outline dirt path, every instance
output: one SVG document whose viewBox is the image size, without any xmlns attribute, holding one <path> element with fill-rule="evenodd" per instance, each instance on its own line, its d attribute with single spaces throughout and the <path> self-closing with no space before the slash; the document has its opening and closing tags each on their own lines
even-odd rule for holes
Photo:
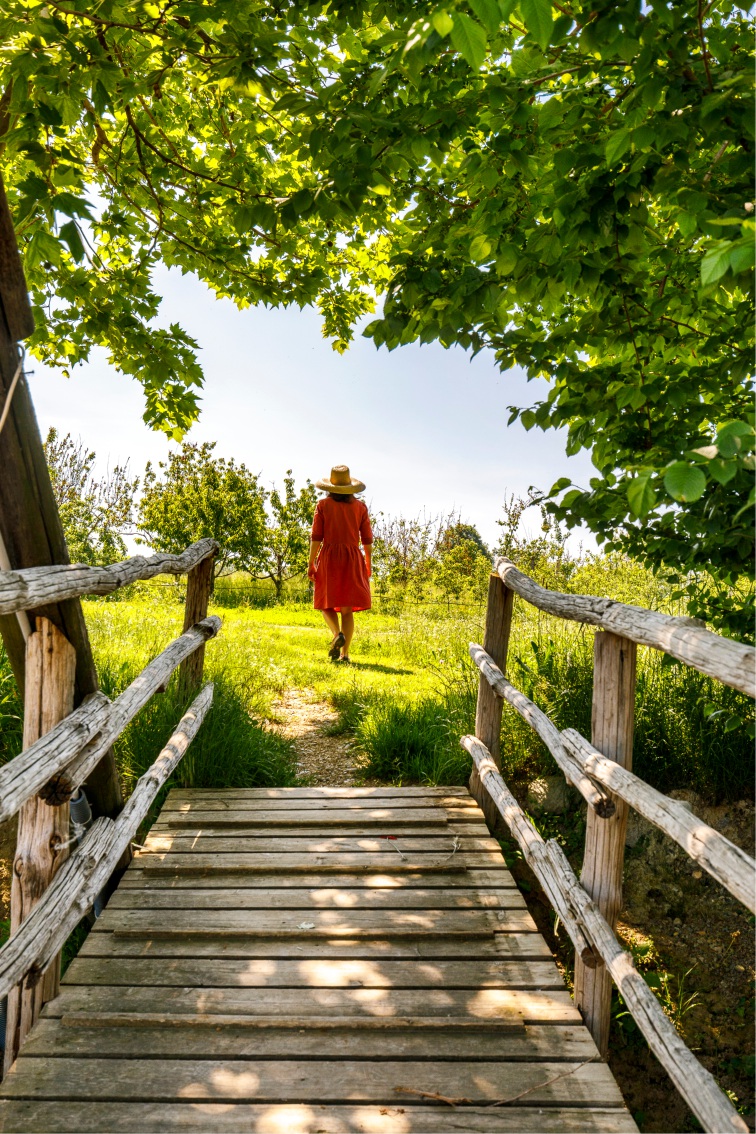
<svg viewBox="0 0 756 1134">
<path fill-rule="evenodd" d="M 297 773 L 315 786 L 349 786 L 356 783 L 357 757 L 351 746 L 349 736 L 329 736 L 324 730 L 338 721 L 338 714 L 328 703 L 318 700 L 315 694 L 303 689 L 290 689 L 273 706 L 276 722 L 274 726 L 280 734 L 294 742 L 297 759 Z"/>
</svg>

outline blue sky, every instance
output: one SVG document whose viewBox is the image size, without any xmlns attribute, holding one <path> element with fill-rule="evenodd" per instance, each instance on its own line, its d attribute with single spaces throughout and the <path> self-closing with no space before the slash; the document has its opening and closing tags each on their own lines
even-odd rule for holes
<svg viewBox="0 0 756 1134">
<path fill-rule="evenodd" d="M 358 337 L 346 355 L 339 356 L 322 336 L 317 311 L 249 309 L 239 312 L 230 301 L 219 301 L 197 280 L 164 269 L 155 281 L 164 296 L 159 323 L 179 322 L 201 345 L 200 358 L 206 378 L 200 419 L 188 436 L 193 441 L 217 441 L 216 453 L 243 462 L 270 485 L 292 467 L 297 480 L 320 478 L 333 464 L 346 463 L 367 485 L 366 499 L 374 511 L 410 515 L 458 510 L 492 542 L 505 493 L 525 494 L 530 484 L 546 489 L 561 475 L 585 485 L 592 472 L 588 454 L 566 458 L 563 435 L 524 430 L 518 423 L 507 428 L 508 404 L 531 405 L 544 383 L 527 382 L 522 372 L 499 373 L 491 355 L 481 354 L 471 361 L 465 351 L 437 346 L 409 346 L 390 352 Z M 163 459 L 173 443 L 142 424 L 143 400 L 139 384 L 109 368 L 104 353 L 98 353 L 88 365 L 75 369 L 70 380 L 32 360 L 29 380 L 43 436 L 51 425 L 80 438 L 97 453 L 99 468 L 129 460 L 133 473 L 140 473 L 146 461 Z M 585 546 L 594 546 L 593 539 L 582 537 Z"/>
</svg>

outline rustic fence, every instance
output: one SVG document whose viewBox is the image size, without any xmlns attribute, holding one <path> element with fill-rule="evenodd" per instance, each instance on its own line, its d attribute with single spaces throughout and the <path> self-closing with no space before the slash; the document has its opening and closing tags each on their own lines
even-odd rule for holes
<svg viewBox="0 0 756 1134">
<path fill-rule="evenodd" d="M 213 688 L 210 683 L 199 692 L 155 762 L 141 778 L 117 818 L 99 817 L 82 837 L 69 838 L 69 805 L 118 736 L 155 693 L 164 691 L 175 669 L 187 694 L 201 684 L 205 643 L 220 630 L 220 618 L 206 616 L 217 544 L 205 538 L 178 555 L 137 556 L 113 566 L 60 565 L 0 571 L 0 615 L 35 613 L 33 630 L 29 622 L 26 638 L 23 751 L 0 770 L 0 822 L 18 813 L 18 831 L 11 890 L 11 937 L 0 951 L 0 998 L 8 997 L 4 1069 L 9 1069 L 44 1003 L 58 994 L 61 949 L 67 937 L 92 907 L 118 867 L 127 863 L 131 843 L 155 796 L 180 761 L 212 703 Z M 188 574 L 183 633 L 145 667 L 136 679 L 113 701 L 100 692 L 91 693 L 73 710 L 76 650 L 43 611 L 65 599 L 107 594 L 128 584 L 160 574 Z"/>
<path fill-rule="evenodd" d="M 669 616 L 603 598 L 556 593 L 539 586 L 505 558 L 499 558 L 490 580 L 484 645 L 470 644 L 470 653 L 480 672 L 475 735 L 461 738 L 474 763 L 470 786 L 492 828 L 501 814 L 575 946 L 575 1000 L 602 1055 L 607 1054 L 613 981 L 648 1043 L 706 1131 L 744 1131 L 748 1129 L 714 1079 L 687 1048 L 613 931 L 621 905 L 625 836 L 629 806 L 673 839 L 703 868 L 752 911 L 756 910 L 756 863 L 738 847 L 694 815 L 680 803 L 662 794 L 631 773 L 637 644 L 655 648 L 740 691 L 756 697 L 755 649 L 716 635 L 691 618 Z M 596 626 L 591 743 L 572 728 L 560 732 L 547 715 L 507 681 L 504 676 L 515 594 L 551 615 Z M 588 804 L 583 871 L 579 881 L 557 842 L 543 840 L 501 778 L 499 752 L 502 712 L 506 700 L 537 733 L 568 780 Z"/>
</svg>

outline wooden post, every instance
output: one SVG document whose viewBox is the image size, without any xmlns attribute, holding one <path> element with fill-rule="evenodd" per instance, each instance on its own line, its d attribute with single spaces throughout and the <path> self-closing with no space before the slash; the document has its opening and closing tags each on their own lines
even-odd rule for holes
<svg viewBox="0 0 756 1134">
<path fill-rule="evenodd" d="M 592 744 L 598 751 L 629 770 L 632 765 L 636 671 L 636 644 L 624 638 L 607 632 L 597 632 L 594 641 L 594 678 L 592 720 Z M 624 853 L 628 806 L 617 797 L 615 814 L 608 818 L 600 818 L 592 807 L 588 808 L 584 858 L 581 879 L 582 886 L 593 899 L 612 929 L 621 908 Z M 609 1040 L 612 981 L 604 965 L 589 969 L 576 957 L 574 987 L 575 1003 L 580 1010 L 602 1056 L 606 1055 Z"/>
<path fill-rule="evenodd" d="M 212 590 L 215 556 L 209 555 L 188 572 L 183 633 L 207 616 L 209 599 Z M 180 687 L 186 691 L 194 691 L 202 682 L 205 648 L 203 644 L 181 664 L 179 675 Z"/>
<path fill-rule="evenodd" d="M 19 811 L 17 842 L 11 884 L 11 934 L 15 933 L 41 898 L 68 852 L 64 846 L 69 836 L 69 803 L 52 807 L 35 797 L 26 802 Z M 27 641 L 23 744 L 26 749 L 73 710 L 76 663 L 75 650 L 51 621 L 38 617 L 36 630 Z M 43 1004 L 59 994 L 60 956 L 43 973 L 17 987 L 9 994 L 5 1057 L 5 1071 L 13 1063 Z"/>
<path fill-rule="evenodd" d="M 489 579 L 484 648 L 501 670 L 505 671 L 513 608 L 514 592 L 505 586 L 497 574 L 492 573 Z M 480 675 L 476 714 L 475 735 L 485 746 L 498 767 L 500 767 L 500 737 L 503 702 L 491 687 L 485 677 Z M 469 781 L 469 790 L 484 812 L 489 828 L 492 832 L 499 821 L 498 810 L 480 781 L 477 770 L 474 766 Z"/>
</svg>

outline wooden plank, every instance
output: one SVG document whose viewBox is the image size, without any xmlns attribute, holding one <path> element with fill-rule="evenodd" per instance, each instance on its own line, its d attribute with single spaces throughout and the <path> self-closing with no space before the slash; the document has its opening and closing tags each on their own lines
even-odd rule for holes
<svg viewBox="0 0 756 1134">
<path fill-rule="evenodd" d="M 477 806 L 466 787 L 389 787 L 309 787 L 171 788 L 166 800 L 172 803 L 195 803 L 203 799 L 254 806 L 267 806 L 268 799 L 281 799 L 292 806 L 298 806 L 297 802 L 306 799 L 320 803 L 326 799 L 347 799 L 349 806 L 372 806 L 372 800 L 396 799 L 398 806 L 417 807 L 417 799 L 426 799 L 434 806 L 443 806 L 445 802 L 456 806 Z"/>
<path fill-rule="evenodd" d="M 445 852 L 450 855 L 457 850 L 466 852 L 485 851 L 500 854 L 500 845 L 493 839 L 446 835 L 442 837 L 410 837 L 401 832 L 391 836 L 371 837 L 356 831 L 351 835 L 332 837 L 289 837 L 285 839 L 275 836 L 252 838 L 216 837 L 201 835 L 150 833 L 145 842 L 145 852 L 178 854 L 191 853 L 233 854 L 240 853 L 254 854 L 277 853 L 315 853 L 358 852 L 383 853 L 387 851 L 410 853 L 420 851 L 424 853 Z"/>
<path fill-rule="evenodd" d="M 100 1134 L 106 1130 L 113 1134 L 127 1134 L 148 1130 L 157 1134 L 170 1134 L 175 1131 L 196 1131 L 206 1134 L 209 1129 L 218 1134 L 438 1134 L 459 1134 L 460 1129 L 472 1134 L 637 1134 L 637 1127 L 626 1109 L 554 1107 L 545 1108 L 514 1106 L 499 1108 L 466 1106 L 463 1112 L 449 1107 L 392 1105 L 383 1107 L 358 1104 L 328 1107 L 317 1104 L 220 1104 L 209 1102 L 180 1104 L 48 1102 L 38 1100 L 0 1101 L 0 1125 L 2 1129 L 46 1132 L 50 1134 Z"/>
<path fill-rule="evenodd" d="M 462 911 L 429 909 L 413 910 L 334 909 L 286 910 L 204 909 L 174 910 L 169 917 L 162 910 L 140 909 L 132 910 L 106 909 L 95 925 L 93 932 L 133 933 L 166 936 L 193 934 L 233 934 L 276 936 L 374 937 L 391 936 L 439 936 L 486 937 L 498 930 L 537 931 L 525 905 L 519 908 L 502 910 L 476 909 Z"/>
<path fill-rule="evenodd" d="M 89 933 L 78 956 L 121 956 L 190 957 L 299 959 L 336 958 L 383 960 L 388 959 L 431 960 L 464 958 L 471 961 L 490 959 L 546 959 L 552 956 L 542 937 L 536 933 L 498 933 L 489 937 L 447 938 L 417 936 L 351 939 L 347 938 L 293 937 L 216 936 L 144 935 L 125 936 L 112 933 Z"/>
<path fill-rule="evenodd" d="M 373 853 L 279 853 L 257 854 L 252 853 L 220 854 L 215 853 L 174 855 L 164 854 L 140 854 L 137 861 L 143 871 L 186 872 L 197 874 L 224 871 L 251 871 L 268 873 L 272 870 L 299 872 L 373 873 L 387 866 L 393 872 L 461 872 L 470 867 L 506 870 L 506 865 L 500 852 L 458 852 L 453 855 L 445 854 L 413 852 L 411 856 L 403 856 L 393 849 L 391 843 L 387 841 L 385 851 Z"/>
<path fill-rule="evenodd" d="M 220 870 L 200 879 L 189 874 L 156 874 L 144 871 L 136 860 L 121 879 L 118 891 L 128 888 L 159 890 L 194 889 L 201 883 L 202 888 L 289 889 L 333 888 L 335 881 L 333 874 L 299 873 L 290 874 L 273 872 L 256 874 Z M 430 888 L 444 891 L 480 885 L 490 889 L 514 888 L 516 884 L 509 870 L 469 869 L 452 873 L 410 872 L 399 874 L 386 871 L 361 874 L 338 874 L 338 885 L 346 889 L 405 890 Z"/>
<path fill-rule="evenodd" d="M 355 988 L 184 988 L 164 987 L 157 993 L 152 987 L 96 986 L 66 986 L 62 987 L 60 995 L 42 1009 L 46 1018 L 72 1017 L 80 1013 L 145 1013 L 265 1017 L 288 1020 L 293 1017 L 309 1020 L 332 1016 L 358 1018 L 367 1023 L 371 1019 L 433 1016 L 456 1020 L 460 1018 L 479 1021 L 504 1020 L 509 1023 L 540 1023 L 579 1024 L 582 1020 L 565 988 L 545 991 L 493 989 L 477 990 L 473 993 L 463 990 Z"/>
<path fill-rule="evenodd" d="M 126 1101 L 136 1098 L 147 1102 L 200 1100 L 204 1102 L 287 1101 L 351 1102 L 362 1101 L 395 1105 L 399 1098 L 407 1107 L 418 1100 L 397 1090 L 402 1087 L 489 1103 L 521 1095 L 525 1090 L 531 1105 L 621 1106 L 621 1094 L 607 1066 L 598 1063 L 580 1064 L 556 1063 L 400 1062 L 259 1061 L 92 1059 L 60 1058 L 47 1061 L 29 1058 L 19 1061 L 2 1085 L 2 1097 L 41 1099 L 81 1099 Z"/>
<path fill-rule="evenodd" d="M 349 1027 L 313 1030 L 293 1028 L 282 1020 L 277 1028 L 253 1029 L 230 1022 L 212 1032 L 212 1049 L 214 1056 L 238 1059 L 344 1058 L 357 1059 L 402 1058 L 426 1060 L 539 1061 L 583 1062 L 598 1056 L 592 1040 L 584 1026 L 523 1025 L 522 1030 L 443 1027 L 429 1035 L 408 1027 L 364 1029 L 359 1022 Z M 105 1027 L 70 1026 L 59 1019 L 40 1019 L 25 1048 L 25 1056 L 58 1056 L 144 1058 L 199 1058 L 208 1055 L 208 1029 L 185 1024 L 178 1018 L 173 1026 Z"/>
<path fill-rule="evenodd" d="M 201 811 L 227 813 L 244 813 L 258 815 L 289 813 L 288 821 L 292 822 L 291 815 L 315 812 L 320 815 L 326 812 L 345 812 L 367 816 L 374 813 L 380 818 L 381 814 L 398 811 L 406 813 L 411 817 L 413 812 L 431 812 L 435 818 L 448 812 L 480 813 L 480 808 L 469 798 L 424 801 L 416 798 L 391 797 L 382 802 L 369 799 L 363 801 L 346 798 L 302 799 L 279 799 L 258 801 L 229 798 L 172 799 L 170 795 L 163 808 L 164 814 L 187 815 Z"/>
<path fill-rule="evenodd" d="M 444 826 L 448 823 L 469 823 L 478 826 L 484 823 L 482 812 L 465 809 L 439 809 L 421 808 L 415 809 L 385 808 L 362 811 L 343 809 L 319 812 L 315 809 L 304 811 L 262 811 L 236 810 L 232 811 L 201 809 L 185 813 L 176 811 L 163 814 L 160 824 L 172 829 L 206 827 L 229 827 L 254 830 L 299 827 L 319 829 L 327 825 L 337 825 L 364 830 L 403 829 L 410 825 L 428 827 Z"/>
<path fill-rule="evenodd" d="M 491 961 L 439 961 L 432 963 L 418 962 L 314 959 L 309 961 L 192 959 L 186 958 L 159 959 L 155 958 L 97 958 L 77 957 L 68 968 L 63 982 L 65 986 L 77 985 L 255 988 L 291 988 L 301 986 L 309 988 L 441 988 L 445 990 L 494 988 L 564 989 L 563 978 L 553 962 Z"/>
<path fill-rule="evenodd" d="M 438 909 L 525 908 L 524 900 L 518 889 L 488 890 L 475 888 L 445 891 L 440 889 L 344 889 L 333 887 L 294 890 L 258 889 L 199 889 L 195 887 L 185 890 L 120 888 L 109 899 L 108 909 L 265 909 Z"/>
<path fill-rule="evenodd" d="M 184 838 L 198 837 L 259 839 L 301 837 L 305 835 L 310 838 L 351 837 L 362 835 L 369 837 L 379 837 L 384 829 L 381 823 L 353 824 L 331 823 L 327 819 L 317 825 L 277 826 L 273 829 L 248 825 L 237 827 L 225 822 L 219 824 L 214 823 L 204 826 L 183 821 L 178 825 L 160 820 L 151 826 L 150 835 L 165 835 Z M 398 829 L 394 828 L 391 833 L 400 837 L 431 838 L 446 837 L 458 835 L 468 838 L 490 838 L 490 833 L 484 823 L 449 823 L 444 821 L 437 824 L 402 824 Z"/>
</svg>

